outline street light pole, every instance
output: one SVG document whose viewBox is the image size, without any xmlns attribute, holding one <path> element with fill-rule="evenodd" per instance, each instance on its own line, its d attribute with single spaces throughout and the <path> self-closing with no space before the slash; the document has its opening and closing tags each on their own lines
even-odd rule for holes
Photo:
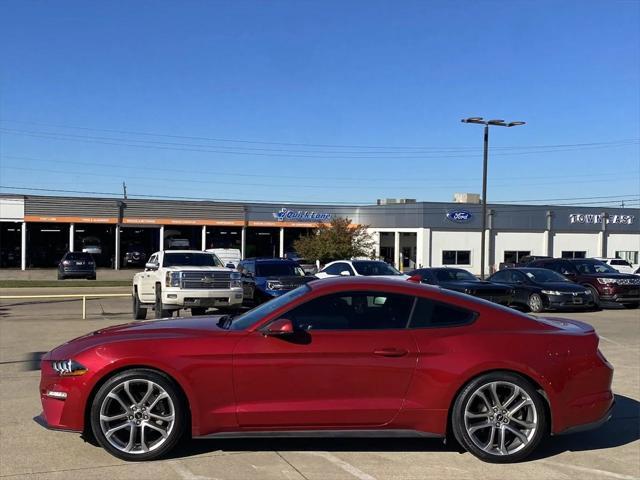
<svg viewBox="0 0 640 480">
<path fill-rule="evenodd" d="M 497 126 L 510 127 L 522 125 L 526 123 L 521 121 L 506 122 L 503 120 L 492 120 L 486 121 L 481 117 L 470 117 L 462 120 L 463 123 L 472 123 L 484 125 L 483 158 L 482 200 L 481 243 L 481 279 L 485 279 L 485 257 L 486 237 L 487 207 L 487 183 L 488 161 L 488 151 L 489 129 L 489 125 Z"/>
</svg>

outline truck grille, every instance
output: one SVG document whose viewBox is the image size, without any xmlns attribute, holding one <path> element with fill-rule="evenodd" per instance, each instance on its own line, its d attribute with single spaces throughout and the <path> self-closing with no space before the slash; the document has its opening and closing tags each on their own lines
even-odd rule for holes
<svg viewBox="0 0 640 480">
<path fill-rule="evenodd" d="M 181 276 L 181 288 L 186 289 L 229 289 L 231 272 L 194 272 L 184 271 Z"/>
</svg>

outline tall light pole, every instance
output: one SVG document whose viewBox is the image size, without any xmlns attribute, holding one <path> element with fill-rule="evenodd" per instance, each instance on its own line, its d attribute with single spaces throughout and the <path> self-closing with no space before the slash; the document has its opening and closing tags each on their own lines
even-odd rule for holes
<svg viewBox="0 0 640 480">
<path fill-rule="evenodd" d="M 493 126 L 512 127 L 526 124 L 522 121 L 505 122 L 504 120 L 490 120 L 486 121 L 481 117 L 471 117 L 460 120 L 464 123 L 470 123 L 484 125 L 484 140 L 483 163 L 482 198 L 482 215 L 481 248 L 481 279 L 485 279 L 485 237 L 487 214 L 487 179 L 488 157 L 489 126 Z"/>
</svg>

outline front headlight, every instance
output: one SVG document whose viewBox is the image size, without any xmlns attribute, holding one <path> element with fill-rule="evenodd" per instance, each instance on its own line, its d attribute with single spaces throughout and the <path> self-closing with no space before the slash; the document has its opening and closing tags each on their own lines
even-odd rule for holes
<svg viewBox="0 0 640 480">
<path fill-rule="evenodd" d="M 230 283 L 230 288 L 238 288 L 242 287 L 242 282 L 239 280 L 231 280 Z"/>
<path fill-rule="evenodd" d="M 173 272 L 167 271 L 166 273 L 166 277 L 165 286 L 168 287 L 180 287 L 180 272 Z"/>
<path fill-rule="evenodd" d="M 616 284 L 617 282 L 617 280 L 613 278 L 597 278 L 598 283 L 606 285 L 611 284 Z"/>
<path fill-rule="evenodd" d="M 542 293 L 548 295 L 562 295 L 563 293 L 563 292 L 552 290 L 542 290 Z"/>
<path fill-rule="evenodd" d="M 591 295 L 592 294 L 590 290 L 585 290 L 583 293 L 587 295 Z"/>
<path fill-rule="evenodd" d="M 231 280 L 240 280 L 241 278 L 241 273 L 239 272 L 232 272 L 230 275 Z"/>
<path fill-rule="evenodd" d="M 55 371 L 61 376 L 78 376 L 83 375 L 87 373 L 88 369 L 79 363 L 71 359 L 60 361 L 52 361 L 51 365 L 54 371 Z"/>
<path fill-rule="evenodd" d="M 282 284 L 278 281 L 268 281 L 267 284 L 267 289 L 272 290 L 277 290 L 282 289 Z"/>
</svg>

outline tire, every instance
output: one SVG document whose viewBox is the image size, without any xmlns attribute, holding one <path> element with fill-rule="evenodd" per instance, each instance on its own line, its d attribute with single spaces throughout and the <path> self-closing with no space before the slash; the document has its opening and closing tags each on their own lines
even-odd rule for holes
<svg viewBox="0 0 640 480">
<path fill-rule="evenodd" d="M 158 283 L 155 290 L 155 318 L 158 319 L 164 318 L 172 316 L 173 311 L 169 310 L 162 309 L 162 304 L 161 285 Z"/>
<path fill-rule="evenodd" d="M 527 303 L 529 308 L 531 312 L 535 313 L 539 313 L 544 311 L 544 305 L 542 297 L 538 293 L 534 293 L 530 295 Z"/>
<path fill-rule="evenodd" d="M 61 273 L 58 273 L 57 278 L 59 280 L 65 280 L 65 276 L 60 274 Z"/>
<path fill-rule="evenodd" d="M 623 304 L 625 308 L 630 309 L 638 309 L 636 308 L 640 307 L 640 303 L 636 302 L 634 303 L 627 303 Z"/>
<path fill-rule="evenodd" d="M 193 307 L 189 310 L 191 310 L 191 315 L 194 316 L 198 316 L 206 314 L 207 308 L 203 307 Z"/>
<path fill-rule="evenodd" d="M 549 431 L 549 422 L 545 401 L 532 384 L 521 376 L 510 372 L 493 372 L 476 377 L 464 387 L 455 400 L 451 416 L 452 427 L 455 438 L 463 448 L 481 460 L 492 463 L 510 463 L 522 460 L 532 453 Z M 495 402 L 492 391 L 493 385 L 499 401 Z M 531 402 L 516 409 L 525 400 Z M 483 395 L 491 405 L 484 402 Z M 520 438 L 512 432 L 519 432 Z"/>
<path fill-rule="evenodd" d="M 141 306 L 138 295 L 137 288 L 134 290 L 132 304 L 133 302 L 133 315 L 135 320 L 142 320 L 146 319 L 147 313 L 147 309 Z"/>
<path fill-rule="evenodd" d="M 590 286 L 587 285 L 586 287 L 591 293 L 593 298 L 594 308 L 594 309 L 599 310 L 601 309 L 601 304 L 600 297 L 598 292 L 594 287 Z"/>
<path fill-rule="evenodd" d="M 107 380 L 97 392 L 91 405 L 90 422 L 92 432 L 99 445 L 116 457 L 128 461 L 142 461 L 155 459 L 169 452 L 183 436 L 187 427 L 187 408 L 181 391 L 170 378 L 156 371 L 145 369 L 132 369 L 120 373 Z M 142 434 L 143 432 L 147 452 L 142 446 Z M 162 398 L 157 398 L 163 393 L 168 396 Z"/>
</svg>

